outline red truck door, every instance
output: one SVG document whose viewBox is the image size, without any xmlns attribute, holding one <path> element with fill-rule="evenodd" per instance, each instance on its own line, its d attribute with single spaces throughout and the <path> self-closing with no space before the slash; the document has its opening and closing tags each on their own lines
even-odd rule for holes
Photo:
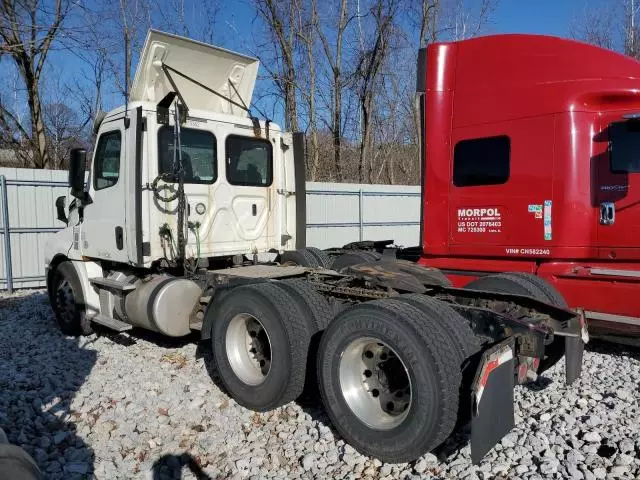
<svg viewBox="0 0 640 480">
<path fill-rule="evenodd" d="M 600 212 L 597 225 L 599 254 L 601 258 L 612 260 L 640 259 L 640 120 L 626 120 L 619 114 L 596 136 L 595 147 L 596 153 L 592 158 L 592 167 L 595 171 L 595 182 L 593 194 L 594 206 Z"/>
</svg>

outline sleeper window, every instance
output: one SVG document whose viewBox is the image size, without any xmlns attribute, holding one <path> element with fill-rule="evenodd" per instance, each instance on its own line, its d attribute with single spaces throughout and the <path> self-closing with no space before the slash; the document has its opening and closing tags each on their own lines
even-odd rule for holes
<svg viewBox="0 0 640 480">
<path fill-rule="evenodd" d="M 214 135 L 208 131 L 186 128 L 182 128 L 180 137 L 182 154 L 182 163 L 185 183 L 194 184 L 213 184 L 217 178 L 217 168 L 216 141 Z M 174 173 L 174 127 L 164 126 L 159 129 L 158 136 L 158 149 L 159 173 Z"/>
<path fill-rule="evenodd" d="M 457 143 L 454 150 L 453 181 L 455 186 L 462 187 L 503 184 L 507 182 L 510 172 L 510 138 L 505 136 L 492 137 L 464 140 Z"/>
<path fill-rule="evenodd" d="M 265 140 L 232 135 L 227 138 L 226 143 L 227 171 L 227 178 L 230 184 L 237 185 L 260 187 L 266 187 L 271 185 L 273 174 L 273 161 L 272 148 L 270 142 Z"/>
</svg>

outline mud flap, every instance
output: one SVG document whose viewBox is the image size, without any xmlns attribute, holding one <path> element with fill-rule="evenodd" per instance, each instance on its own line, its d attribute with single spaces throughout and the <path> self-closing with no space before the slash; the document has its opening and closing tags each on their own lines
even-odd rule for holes
<svg viewBox="0 0 640 480">
<path fill-rule="evenodd" d="M 566 385 L 570 385 L 581 376 L 584 346 L 589 341 L 589 337 L 584 312 L 580 310 L 578 322 L 579 322 L 580 332 L 579 336 L 565 337 L 565 352 L 566 374 Z"/>
<path fill-rule="evenodd" d="M 472 389 L 471 454 L 473 464 L 479 463 L 498 441 L 514 427 L 514 356 L 514 338 L 510 337 L 484 352 L 477 370 Z"/>
</svg>

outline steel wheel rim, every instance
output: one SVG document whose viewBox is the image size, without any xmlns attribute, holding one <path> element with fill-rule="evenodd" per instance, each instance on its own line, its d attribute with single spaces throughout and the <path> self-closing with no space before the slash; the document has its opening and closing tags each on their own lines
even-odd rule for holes
<svg viewBox="0 0 640 480">
<path fill-rule="evenodd" d="M 250 314 L 242 313 L 233 317 L 229 324 L 226 334 L 226 354 L 232 370 L 239 379 L 247 385 L 256 386 L 262 384 L 269 373 L 272 361 L 270 340 L 265 328 L 257 318 Z"/>
<path fill-rule="evenodd" d="M 76 311 L 75 299 L 72 287 L 71 286 L 67 279 L 63 279 L 58 285 L 56 289 L 56 294 L 58 314 L 60 319 L 63 323 L 70 324 L 75 321 Z"/>
<path fill-rule="evenodd" d="M 372 337 L 361 337 L 351 342 L 342 352 L 339 368 L 339 378 L 341 391 L 350 410 L 364 423 L 371 428 L 381 430 L 388 430 L 399 426 L 409 414 L 412 398 L 412 389 L 408 370 L 402 360 L 392 348 L 382 340 Z"/>
</svg>

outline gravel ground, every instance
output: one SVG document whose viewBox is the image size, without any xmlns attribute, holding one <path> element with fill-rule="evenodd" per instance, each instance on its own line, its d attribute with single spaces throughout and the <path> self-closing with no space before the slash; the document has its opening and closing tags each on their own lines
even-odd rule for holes
<svg viewBox="0 0 640 480">
<path fill-rule="evenodd" d="M 223 393 L 207 372 L 204 359 L 210 352 L 194 338 L 176 341 L 137 331 L 132 336 L 104 334 L 77 339 L 63 336 L 56 328 L 44 291 L 24 291 L 11 296 L 0 293 L 0 427 L 6 430 L 10 441 L 23 446 L 35 459 L 48 478 L 282 478 L 355 478 L 530 479 L 553 478 L 591 479 L 640 478 L 640 349 L 593 342 L 585 354 L 584 378 L 568 389 L 563 386 L 564 365 L 559 365 L 544 375 L 534 386 L 516 388 L 516 428 L 491 451 L 479 466 L 471 466 L 466 434 L 457 434 L 436 451 L 410 464 L 388 465 L 358 454 L 335 433 L 318 402 L 294 403 L 272 412 L 259 414 L 240 407 Z"/>
</svg>

